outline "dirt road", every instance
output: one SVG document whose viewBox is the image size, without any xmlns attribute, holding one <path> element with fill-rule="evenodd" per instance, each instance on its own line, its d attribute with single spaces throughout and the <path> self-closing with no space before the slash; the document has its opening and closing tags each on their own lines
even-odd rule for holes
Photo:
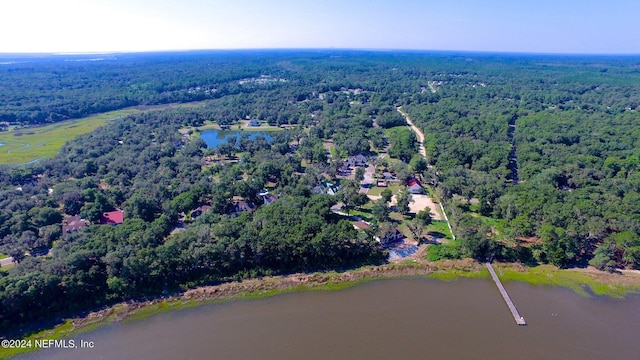
<svg viewBox="0 0 640 360">
<path fill-rule="evenodd" d="M 424 142 L 424 135 L 421 130 L 417 127 L 415 125 L 410 118 L 407 113 L 402 110 L 401 107 L 396 108 L 400 114 L 404 117 L 411 128 L 416 134 L 417 138 L 419 142 L 419 151 L 422 156 L 426 159 L 426 153 L 423 142 Z M 451 225 L 446 214 L 443 207 L 441 207 L 444 216 L 444 220 L 446 221 L 453 238 L 455 240 L 455 236 L 451 227 Z M 437 210 L 435 213 L 438 214 Z M 431 205 L 428 206 L 431 208 Z"/>
<path fill-rule="evenodd" d="M 12 264 L 13 262 L 13 258 L 9 257 L 7 258 L 3 258 L 5 259 L 0 260 L 0 267 L 3 266 L 7 266 Z"/>
<path fill-rule="evenodd" d="M 409 125 L 416 134 L 419 144 L 419 151 L 422 156 L 426 159 L 426 151 L 423 143 L 424 141 L 424 136 L 421 130 L 417 127 L 414 124 L 410 118 L 407 113 L 404 112 L 401 108 L 402 107 L 398 107 L 397 109 L 406 120 Z"/>
</svg>

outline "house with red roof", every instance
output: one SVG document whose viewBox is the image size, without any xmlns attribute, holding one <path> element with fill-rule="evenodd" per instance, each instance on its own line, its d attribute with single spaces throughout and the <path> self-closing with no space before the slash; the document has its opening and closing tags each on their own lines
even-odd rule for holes
<svg viewBox="0 0 640 360">
<path fill-rule="evenodd" d="M 414 178 L 410 178 L 412 179 L 408 180 L 407 185 L 409 188 L 410 193 L 415 194 L 422 194 L 423 190 L 422 186 L 418 180 Z"/>
<path fill-rule="evenodd" d="M 107 212 L 103 213 L 100 218 L 100 224 L 109 224 L 113 225 L 122 224 L 124 221 L 124 212 L 121 210 L 114 210 L 116 211 Z"/>
</svg>

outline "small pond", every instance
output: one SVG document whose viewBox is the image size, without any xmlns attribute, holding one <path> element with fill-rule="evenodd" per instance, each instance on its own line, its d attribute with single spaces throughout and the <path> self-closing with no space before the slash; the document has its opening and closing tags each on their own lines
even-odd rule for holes
<svg viewBox="0 0 640 360">
<path fill-rule="evenodd" d="M 200 136 L 206 143 L 209 148 L 216 148 L 221 144 L 226 143 L 229 138 L 235 137 L 239 140 L 243 134 L 247 134 L 250 139 L 254 139 L 260 136 L 264 137 L 268 141 L 274 140 L 272 136 L 271 137 L 272 132 L 262 131 L 232 131 L 210 130 L 205 130 L 201 132 Z"/>
</svg>

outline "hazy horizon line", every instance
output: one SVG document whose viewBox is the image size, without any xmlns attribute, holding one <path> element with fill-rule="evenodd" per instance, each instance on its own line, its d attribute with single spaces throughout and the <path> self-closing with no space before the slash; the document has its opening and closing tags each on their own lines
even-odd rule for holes
<svg viewBox="0 0 640 360">
<path fill-rule="evenodd" d="M 208 48 L 186 49 L 133 50 L 95 51 L 71 51 L 49 52 L 34 51 L 24 52 L 6 52 L 0 51 L 0 56 L 73 56 L 96 55 L 135 54 L 141 54 L 195 52 L 218 52 L 287 51 L 344 51 L 369 52 L 441 53 L 474 54 L 530 55 L 563 56 L 640 56 L 640 53 L 608 53 L 552 52 L 507 51 L 503 50 L 470 50 L 440 49 L 386 48 L 360 48 L 340 47 L 318 48 L 275 47 L 273 48 Z"/>
</svg>

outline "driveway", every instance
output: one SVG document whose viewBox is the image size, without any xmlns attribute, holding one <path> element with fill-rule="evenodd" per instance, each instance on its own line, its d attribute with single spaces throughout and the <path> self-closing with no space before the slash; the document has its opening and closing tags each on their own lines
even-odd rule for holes
<svg viewBox="0 0 640 360">
<path fill-rule="evenodd" d="M 375 171 L 375 165 L 371 164 L 365 169 L 364 177 L 360 184 L 361 188 L 360 189 L 360 193 L 364 193 L 366 194 L 373 185 L 373 175 Z"/>
</svg>

